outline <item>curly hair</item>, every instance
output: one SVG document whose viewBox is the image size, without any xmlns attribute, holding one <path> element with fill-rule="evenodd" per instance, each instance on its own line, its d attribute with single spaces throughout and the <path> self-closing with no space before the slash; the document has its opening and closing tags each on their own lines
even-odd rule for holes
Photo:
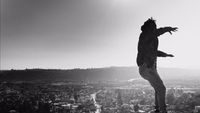
<svg viewBox="0 0 200 113">
<path fill-rule="evenodd" d="M 155 24 L 156 19 L 155 21 L 152 17 L 150 18 L 146 21 L 144 23 L 141 27 L 142 32 L 146 32 L 151 31 L 155 29 L 156 29 L 156 22 Z"/>
</svg>

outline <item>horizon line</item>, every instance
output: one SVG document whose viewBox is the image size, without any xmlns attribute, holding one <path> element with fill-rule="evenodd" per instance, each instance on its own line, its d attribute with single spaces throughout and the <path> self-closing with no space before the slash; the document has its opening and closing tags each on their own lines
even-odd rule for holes
<svg viewBox="0 0 200 113">
<path fill-rule="evenodd" d="M 126 67 L 126 68 L 130 67 L 128 68 L 133 67 L 139 67 L 136 65 L 132 65 L 128 66 L 109 66 L 95 67 L 85 67 L 87 68 L 81 67 L 67 68 L 44 68 L 40 67 L 34 68 L 17 68 L 19 69 L 15 68 L 5 69 L 0 69 L 0 71 L 4 71 L 19 70 L 69 70 L 82 69 L 84 70 L 89 69 L 95 69 L 110 68 L 119 68 Z M 165 67 L 161 66 L 163 67 L 157 67 L 157 69 L 164 68 L 173 69 L 171 68 L 175 69 L 179 69 L 192 70 L 200 70 L 200 69 L 195 68 L 191 69 L 192 68 L 187 68 L 183 67 L 185 68 L 175 67 Z"/>
</svg>

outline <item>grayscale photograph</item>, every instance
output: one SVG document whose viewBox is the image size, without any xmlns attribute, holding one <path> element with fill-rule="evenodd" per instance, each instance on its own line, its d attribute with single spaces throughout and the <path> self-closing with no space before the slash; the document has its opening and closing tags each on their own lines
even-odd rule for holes
<svg viewBox="0 0 200 113">
<path fill-rule="evenodd" d="M 200 113 L 200 30 L 200 0 L 0 0 L 0 113 Z"/>
</svg>

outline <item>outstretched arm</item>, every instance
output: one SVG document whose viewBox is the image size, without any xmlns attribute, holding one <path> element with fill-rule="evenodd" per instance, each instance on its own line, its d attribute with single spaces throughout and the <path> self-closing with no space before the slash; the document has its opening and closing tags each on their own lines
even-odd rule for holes
<svg viewBox="0 0 200 113">
<path fill-rule="evenodd" d="M 159 50 L 157 52 L 157 57 L 175 57 L 171 54 L 168 54 Z"/>
<path fill-rule="evenodd" d="M 173 32 L 177 31 L 178 28 L 176 27 L 162 27 L 164 28 L 160 28 L 156 30 L 156 35 L 159 36 L 167 32 L 169 32 L 171 35 L 173 30 Z"/>
</svg>

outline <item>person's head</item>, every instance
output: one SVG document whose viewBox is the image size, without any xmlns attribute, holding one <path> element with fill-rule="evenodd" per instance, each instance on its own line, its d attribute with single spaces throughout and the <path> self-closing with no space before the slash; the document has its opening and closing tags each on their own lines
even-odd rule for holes
<svg viewBox="0 0 200 113">
<path fill-rule="evenodd" d="M 146 21 L 144 23 L 141 27 L 142 32 L 151 32 L 155 30 L 156 30 L 157 27 L 154 19 L 152 17 L 150 18 Z"/>
</svg>

